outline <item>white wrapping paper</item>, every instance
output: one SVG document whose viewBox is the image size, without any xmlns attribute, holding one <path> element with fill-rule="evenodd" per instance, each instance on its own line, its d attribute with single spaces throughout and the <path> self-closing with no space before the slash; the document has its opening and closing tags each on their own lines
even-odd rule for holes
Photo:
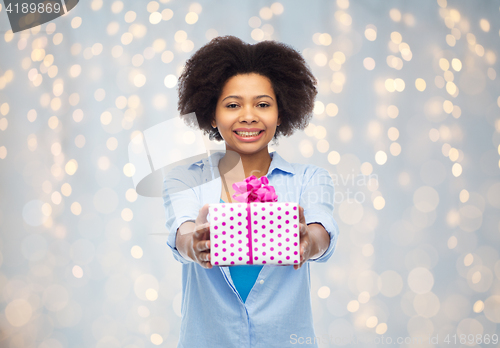
<svg viewBox="0 0 500 348">
<path fill-rule="evenodd" d="M 218 266 L 227 265 L 245 265 L 250 264 L 259 265 L 272 264 L 291 265 L 300 263 L 299 212 L 297 203 L 274 203 L 228 203 L 210 204 L 209 209 L 211 252 L 211 263 Z M 251 229 L 251 236 L 247 233 Z"/>
</svg>

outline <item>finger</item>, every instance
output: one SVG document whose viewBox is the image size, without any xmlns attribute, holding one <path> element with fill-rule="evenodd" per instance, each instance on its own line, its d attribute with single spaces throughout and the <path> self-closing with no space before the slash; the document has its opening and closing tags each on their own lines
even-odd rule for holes
<svg viewBox="0 0 500 348">
<path fill-rule="evenodd" d="M 206 252 L 202 252 L 196 253 L 196 259 L 198 264 L 204 268 L 210 269 L 214 266 L 211 263 L 211 258 L 210 251 Z"/>
<path fill-rule="evenodd" d="M 294 265 L 294 269 L 297 270 L 301 268 L 304 263 L 305 262 L 301 262 L 298 264 Z"/>
<path fill-rule="evenodd" d="M 309 242 L 307 241 L 305 241 L 300 244 L 300 258 L 302 261 L 307 251 L 308 253 Z"/>
<path fill-rule="evenodd" d="M 198 232 L 194 232 L 193 239 L 193 244 L 195 244 L 199 242 L 203 242 L 209 240 L 206 236 L 205 238 L 206 234 L 205 233 L 201 231 L 196 231 Z M 196 250 L 198 250 L 197 248 Z"/>
<path fill-rule="evenodd" d="M 294 269 L 298 269 L 297 270 L 301 268 L 304 264 L 306 261 L 302 261 L 302 263 L 301 261 L 299 265 L 296 265 L 298 266 Z"/>
<path fill-rule="evenodd" d="M 208 232 L 210 232 L 210 226 L 209 222 L 201 224 L 195 226 L 194 232 L 196 238 L 203 239 L 202 237 Z"/>
<path fill-rule="evenodd" d="M 213 266 L 210 261 L 209 261 L 205 263 L 205 268 L 210 269 L 213 267 Z"/>
<path fill-rule="evenodd" d="M 210 250 L 210 241 L 208 240 L 203 240 L 205 241 L 200 241 L 195 244 L 195 249 L 196 251 L 202 253 L 200 252 L 205 252 Z"/>
<path fill-rule="evenodd" d="M 196 225 L 200 224 L 200 225 L 208 222 L 207 217 L 209 210 L 209 204 L 205 204 L 202 208 L 200 208 L 198 216 L 196 220 Z"/>
<path fill-rule="evenodd" d="M 299 223 L 307 224 L 306 223 L 306 222 L 304 214 L 304 208 L 299 205 Z"/>
<path fill-rule="evenodd" d="M 308 259 L 309 258 L 301 258 L 299 263 L 298 265 L 294 265 L 294 269 L 296 269 L 296 270 L 300 269 L 303 265 Z"/>
<path fill-rule="evenodd" d="M 301 238 L 302 238 L 306 235 L 307 231 L 307 225 L 304 223 L 299 223 L 299 233 Z"/>
<path fill-rule="evenodd" d="M 213 266 L 210 261 L 201 261 L 200 260 L 199 265 L 202 267 L 207 269 L 211 269 Z"/>
<path fill-rule="evenodd" d="M 200 252 L 198 255 L 198 259 L 203 262 L 210 262 L 211 258 L 210 251 L 206 252 Z"/>
</svg>

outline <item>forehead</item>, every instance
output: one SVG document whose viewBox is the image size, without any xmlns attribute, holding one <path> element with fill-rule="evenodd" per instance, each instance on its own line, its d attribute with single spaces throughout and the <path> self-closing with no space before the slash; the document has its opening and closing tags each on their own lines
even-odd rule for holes
<svg viewBox="0 0 500 348">
<path fill-rule="evenodd" d="M 224 85 L 222 95 L 233 94 L 241 95 L 250 94 L 248 95 L 257 94 L 265 94 L 274 95 L 274 91 L 272 87 L 271 81 L 266 77 L 255 73 L 249 74 L 242 74 L 236 75 L 228 79 Z"/>
</svg>

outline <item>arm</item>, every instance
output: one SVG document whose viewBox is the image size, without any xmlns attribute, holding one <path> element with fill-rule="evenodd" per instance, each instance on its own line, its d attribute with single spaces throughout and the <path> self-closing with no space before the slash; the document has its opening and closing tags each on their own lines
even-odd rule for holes
<svg viewBox="0 0 500 348">
<path fill-rule="evenodd" d="M 324 227 L 319 223 L 314 223 L 306 224 L 306 220 L 304 214 L 304 209 L 299 205 L 300 252 L 300 262 L 298 265 L 294 265 L 294 269 L 297 270 L 302 267 L 304 263 L 310 259 L 316 259 L 321 257 L 329 249 L 330 243 L 330 236 Z"/>
<path fill-rule="evenodd" d="M 194 172 L 183 166 L 179 166 L 168 172 L 164 180 L 163 198 L 166 216 L 166 227 L 169 232 L 167 244 L 171 249 L 176 260 L 184 264 L 193 262 L 193 259 L 188 257 L 187 246 L 186 241 L 188 237 L 193 235 L 195 220 L 199 214 L 199 208 L 200 206 L 198 189 L 199 183 L 196 179 L 200 174 Z M 180 251 L 177 245 L 178 240 L 180 243 Z"/>
<path fill-rule="evenodd" d="M 189 239 L 190 232 L 194 231 L 195 225 L 194 221 L 185 221 L 178 229 L 176 235 L 176 247 L 180 255 L 185 259 L 189 261 L 193 261 L 193 258 L 189 256 L 189 245 L 190 237 Z"/>
<path fill-rule="evenodd" d="M 335 249 L 339 233 L 337 223 L 333 217 L 334 203 L 334 190 L 333 181 L 327 170 L 318 167 L 314 167 L 309 170 L 307 181 L 303 188 L 299 203 L 304 209 L 303 213 L 304 219 L 300 221 L 304 226 L 304 231 L 301 230 L 301 243 L 304 232 L 307 231 L 307 245 L 312 249 L 305 255 L 309 261 L 326 262 L 331 256 Z"/>
<path fill-rule="evenodd" d="M 308 231 L 309 237 L 311 241 L 311 245 L 310 258 L 316 259 L 322 256 L 328 248 L 330 244 L 330 237 L 328 233 L 322 225 L 317 223 L 312 223 L 308 225 Z"/>
<path fill-rule="evenodd" d="M 211 268 L 213 267 L 210 262 L 210 227 L 206 217 L 207 217 L 209 205 L 207 204 L 200 209 L 197 219 L 194 221 L 190 220 L 183 223 L 181 225 L 178 229 L 176 235 L 176 246 L 177 250 L 182 257 L 188 261 L 195 262 L 206 268 Z"/>
</svg>

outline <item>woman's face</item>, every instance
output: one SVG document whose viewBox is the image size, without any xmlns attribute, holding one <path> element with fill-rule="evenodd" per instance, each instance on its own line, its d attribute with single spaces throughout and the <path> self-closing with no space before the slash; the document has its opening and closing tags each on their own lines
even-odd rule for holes
<svg viewBox="0 0 500 348">
<path fill-rule="evenodd" d="M 241 154 L 253 154 L 265 149 L 274 136 L 277 127 L 280 123 L 278 115 L 278 107 L 275 94 L 269 79 L 255 73 L 232 76 L 225 84 L 216 106 L 215 119 L 212 123 L 212 127 L 217 127 L 226 144 L 226 149 L 235 151 Z"/>
</svg>

